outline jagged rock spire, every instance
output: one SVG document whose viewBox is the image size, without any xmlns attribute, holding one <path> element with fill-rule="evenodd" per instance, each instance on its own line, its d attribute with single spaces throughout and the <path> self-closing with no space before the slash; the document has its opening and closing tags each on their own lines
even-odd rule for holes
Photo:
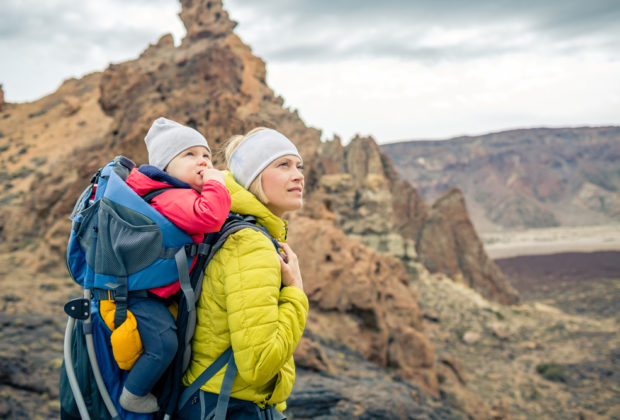
<svg viewBox="0 0 620 420">
<path fill-rule="evenodd" d="M 231 20 L 224 8 L 221 0 L 180 0 L 182 9 L 179 15 L 187 31 L 187 34 L 184 42 L 197 40 L 202 38 L 224 36 L 232 32 L 237 23 Z"/>
</svg>

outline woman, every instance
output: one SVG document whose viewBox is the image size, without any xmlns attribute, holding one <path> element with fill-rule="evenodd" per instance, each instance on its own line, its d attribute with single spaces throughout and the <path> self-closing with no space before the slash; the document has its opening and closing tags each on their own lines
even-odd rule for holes
<svg viewBox="0 0 620 420">
<path fill-rule="evenodd" d="M 293 353 L 302 335 L 308 311 L 308 300 L 305 294 L 297 257 L 286 243 L 287 221 L 281 219 L 286 212 L 300 209 L 303 202 L 304 177 L 302 171 L 302 159 L 293 143 L 279 132 L 259 127 L 244 136 L 236 136 L 230 140 L 225 152 L 227 161 L 226 186 L 231 193 L 231 212 L 255 216 L 258 225 L 267 229 L 270 235 L 280 243 L 280 254 L 271 240 L 262 232 L 247 228 L 232 234 L 212 259 L 206 270 L 201 293 L 197 306 L 197 324 L 192 344 L 192 359 L 183 381 L 187 387 L 227 349 L 231 347 L 238 371 L 234 378 L 228 410 L 228 419 L 265 418 L 285 418 L 279 413 L 286 408 L 285 402 L 292 389 L 295 376 Z M 224 367 L 209 380 L 181 407 L 179 418 L 203 418 L 215 409 L 224 377 Z"/>
</svg>

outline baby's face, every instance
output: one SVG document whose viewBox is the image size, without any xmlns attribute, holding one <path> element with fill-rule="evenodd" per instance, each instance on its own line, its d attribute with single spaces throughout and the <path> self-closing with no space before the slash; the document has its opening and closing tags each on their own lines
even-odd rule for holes
<svg viewBox="0 0 620 420">
<path fill-rule="evenodd" d="M 201 192 L 203 184 L 203 172 L 205 168 L 213 168 L 211 160 L 211 156 L 207 148 L 200 146 L 193 146 L 183 151 L 173 158 L 168 165 L 165 170 L 170 175 L 188 184 L 194 189 Z"/>
</svg>

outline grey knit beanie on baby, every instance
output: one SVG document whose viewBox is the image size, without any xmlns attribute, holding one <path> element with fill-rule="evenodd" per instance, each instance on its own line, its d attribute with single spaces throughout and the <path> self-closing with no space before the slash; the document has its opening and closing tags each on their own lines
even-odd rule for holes
<svg viewBox="0 0 620 420">
<path fill-rule="evenodd" d="M 146 144 L 149 156 L 149 164 L 154 166 L 163 171 L 171 160 L 184 150 L 194 146 L 204 146 L 211 153 L 208 143 L 204 136 L 194 129 L 180 124 L 174 121 L 161 117 L 154 121 L 144 140 Z"/>
</svg>

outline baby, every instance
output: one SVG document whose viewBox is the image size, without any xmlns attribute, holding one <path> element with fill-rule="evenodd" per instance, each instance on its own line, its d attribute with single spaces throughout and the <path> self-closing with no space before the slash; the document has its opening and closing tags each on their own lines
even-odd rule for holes
<svg viewBox="0 0 620 420">
<path fill-rule="evenodd" d="M 206 140 L 198 131 L 165 118 L 157 118 L 147 133 L 145 140 L 149 156 L 149 164 L 133 170 L 127 178 L 127 184 L 141 196 L 162 188 L 168 188 L 151 199 L 150 204 L 171 222 L 191 236 L 194 242 L 201 243 L 206 233 L 219 231 L 228 216 L 231 203 L 230 195 L 224 184 L 224 174 L 213 168 L 210 149 Z M 144 351 L 130 370 L 120 397 L 120 404 L 126 410 L 139 413 L 149 413 L 159 410 L 156 397 L 150 392 L 174 357 L 177 349 L 177 339 L 175 321 L 167 307 L 175 297 L 180 288 L 178 279 L 174 279 L 170 284 L 148 290 L 149 297 L 129 297 L 128 309 L 135 315 Z"/>
</svg>

